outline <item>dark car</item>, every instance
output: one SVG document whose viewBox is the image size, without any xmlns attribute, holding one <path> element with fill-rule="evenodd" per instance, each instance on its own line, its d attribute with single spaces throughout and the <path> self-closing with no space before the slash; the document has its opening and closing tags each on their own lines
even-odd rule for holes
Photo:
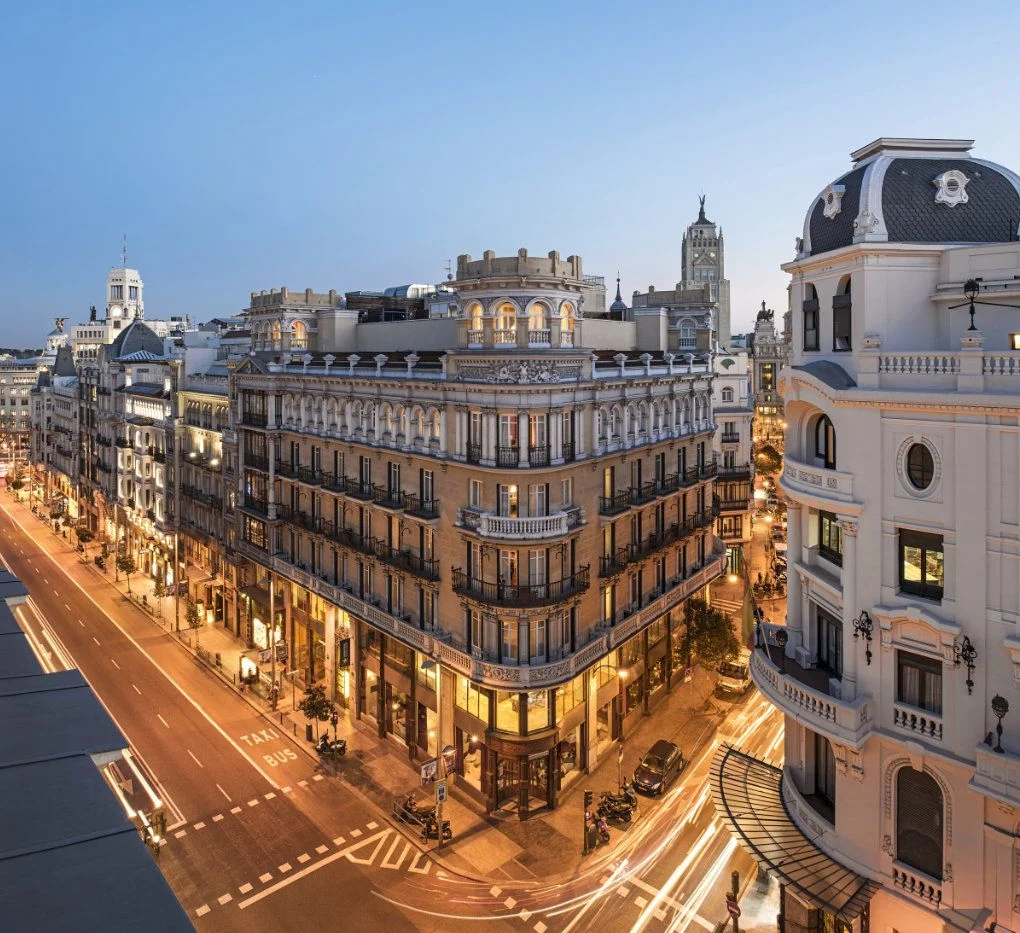
<svg viewBox="0 0 1020 933">
<path fill-rule="evenodd" d="M 685 767 L 683 755 L 677 745 L 666 740 L 658 740 L 648 751 L 635 770 L 633 784 L 636 789 L 646 794 L 658 794 L 664 792 Z"/>
</svg>

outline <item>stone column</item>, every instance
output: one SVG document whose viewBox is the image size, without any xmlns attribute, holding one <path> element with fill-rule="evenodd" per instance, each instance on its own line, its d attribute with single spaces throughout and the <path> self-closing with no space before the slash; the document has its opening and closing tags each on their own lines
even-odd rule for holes
<svg viewBox="0 0 1020 933">
<path fill-rule="evenodd" d="M 275 428 L 277 425 L 276 398 L 274 393 L 267 393 L 267 427 L 271 429 Z"/>
<path fill-rule="evenodd" d="M 411 433 L 410 416 L 410 409 L 405 405 L 402 415 L 401 422 L 401 429 L 403 436 L 403 442 L 402 449 L 406 450 L 410 449 L 411 444 L 410 431 Z"/>
<path fill-rule="evenodd" d="M 439 430 L 440 434 L 439 441 L 439 452 L 441 456 L 446 456 L 448 452 L 447 431 L 447 406 L 444 404 L 440 411 L 440 421 Z M 459 428 L 459 417 L 457 423 Z"/>
<path fill-rule="evenodd" d="M 518 435 L 519 457 L 519 467 L 529 467 L 529 455 L 528 451 L 529 439 L 529 413 L 523 410 L 518 412 Z"/>
<path fill-rule="evenodd" d="M 842 609 L 843 647 L 842 656 L 843 670 L 841 688 L 842 700 L 852 700 L 856 697 L 857 666 L 857 650 L 859 646 L 853 638 L 853 622 L 857 614 L 857 582 L 856 551 L 858 524 L 854 519 L 840 517 L 839 524 L 842 534 L 843 552 L 842 581 L 843 603 Z"/>
<path fill-rule="evenodd" d="M 598 430 L 598 415 L 599 407 L 597 401 L 593 405 L 591 411 L 591 424 L 592 430 L 591 441 L 592 453 L 597 453 L 601 441 Z"/>
<path fill-rule="evenodd" d="M 797 571 L 797 565 L 802 561 L 802 524 L 803 510 L 800 504 L 788 499 L 787 503 L 788 527 L 788 572 L 787 595 L 787 614 L 786 623 L 789 637 L 788 654 L 793 656 L 796 648 L 803 644 L 802 586 Z"/>
<path fill-rule="evenodd" d="M 582 408 L 574 408 L 575 454 L 575 459 L 580 459 L 586 455 L 585 436 L 585 410 Z"/>
<path fill-rule="evenodd" d="M 268 516 L 271 520 L 276 518 L 275 487 L 275 445 L 271 438 L 267 438 L 268 477 L 267 484 L 267 502 Z M 239 445 L 239 450 L 243 448 L 243 443 Z M 243 470 L 241 474 L 243 478 Z"/>
<path fill-rule="evenodd" d="M 632 445 L 627 441 L 631 431 L 630 414 L 629 406 L 623 405 L 623 412 L 622 441 L 621 446 L 626 448 Z"/>
<path fill-rule="evenodd" d="M 494 451 L 498 437 L 498 416 L 495 409 L 491 408 L 482 410 L 482 459 L 486 461 L 493 461 L 495 456 Z"/>
<path fill-rule="evenodd" d="M 561 409 L 553 409 L 547 417 L 549 418 L 549 429 L 550 455 L 551 463 L 558 464 L 563 462 L 563 446 L 562 439 L 563 413 Z"/>
</svg>

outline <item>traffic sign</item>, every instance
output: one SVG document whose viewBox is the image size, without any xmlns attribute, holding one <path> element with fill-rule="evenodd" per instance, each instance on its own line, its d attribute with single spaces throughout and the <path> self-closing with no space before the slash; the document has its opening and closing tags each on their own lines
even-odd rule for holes
<svg viewBox="0 0 1020 933">
<path fill-rule="evenodd" d="M 436 795 L 437 803 L 445 802 L 447 798 L 447 783 L 445 779 L 443 780 L 438 780 L 436 784 Z"/>
<path fill-rule="evenodd" d="M 741 909 L 738 902 L 727 897 L 727 910 L 730 916 L 735 919 L 741 917 Z"/>
</svg>

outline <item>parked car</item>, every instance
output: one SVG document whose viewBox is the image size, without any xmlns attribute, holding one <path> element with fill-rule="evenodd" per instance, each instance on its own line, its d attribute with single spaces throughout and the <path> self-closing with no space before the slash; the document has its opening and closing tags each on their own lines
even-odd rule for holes
<svg viewBox="0 0 1020 933">
<path fill-rule="evenodd" d="M 778 524 L 774 524 L 772 527 L 771 535 L 774 542 L 780 542 L 785 540 L 786 535 L 786 531 L 782 525 Z"/>
<path fill-rule="evenodd" d="M 686 764 L 682 753 L 677 745 L 664 739 L 657 740 L 643 758 L 635 770 L 633 782 L 635 789 L 647 794 L 662 794 L 683 770 Z"/>
<path fill-rule="evenodd" d="M 743 695 L 748 689 L 751 682 L 749 669 L 750 661 L 750 652 L 746 647 L 742 647 L 735 658 L 722 661 L 718 667 L 718 675 L 717 688 L 720 693 L 732 695 Z"/>
</svg>

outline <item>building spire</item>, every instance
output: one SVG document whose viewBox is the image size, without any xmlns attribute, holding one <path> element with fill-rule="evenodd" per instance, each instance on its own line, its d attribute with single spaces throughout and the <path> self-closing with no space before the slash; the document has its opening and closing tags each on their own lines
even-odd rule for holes
<svg viewBox="0 0 1020 933">
<path fill-rule="evenodd" d="M 127 267 L 127 239 L 125 233 L 122 238 L 122 267 L 126 269 Z"/>
<path fill-rule="evenodd" d="M 705 212 L 705 204 L 706 196 L 703 194 L 699 196 L 699 212 L 698 223 L 707 223 Z"/>
<path fill-rule="evenodd" d="M 618 303 L 622 301 L 621 289 L 620 285 L 621 281 L 619 270 L 616 279 L 617 286 L 615 299 Z"/>
</svg>

